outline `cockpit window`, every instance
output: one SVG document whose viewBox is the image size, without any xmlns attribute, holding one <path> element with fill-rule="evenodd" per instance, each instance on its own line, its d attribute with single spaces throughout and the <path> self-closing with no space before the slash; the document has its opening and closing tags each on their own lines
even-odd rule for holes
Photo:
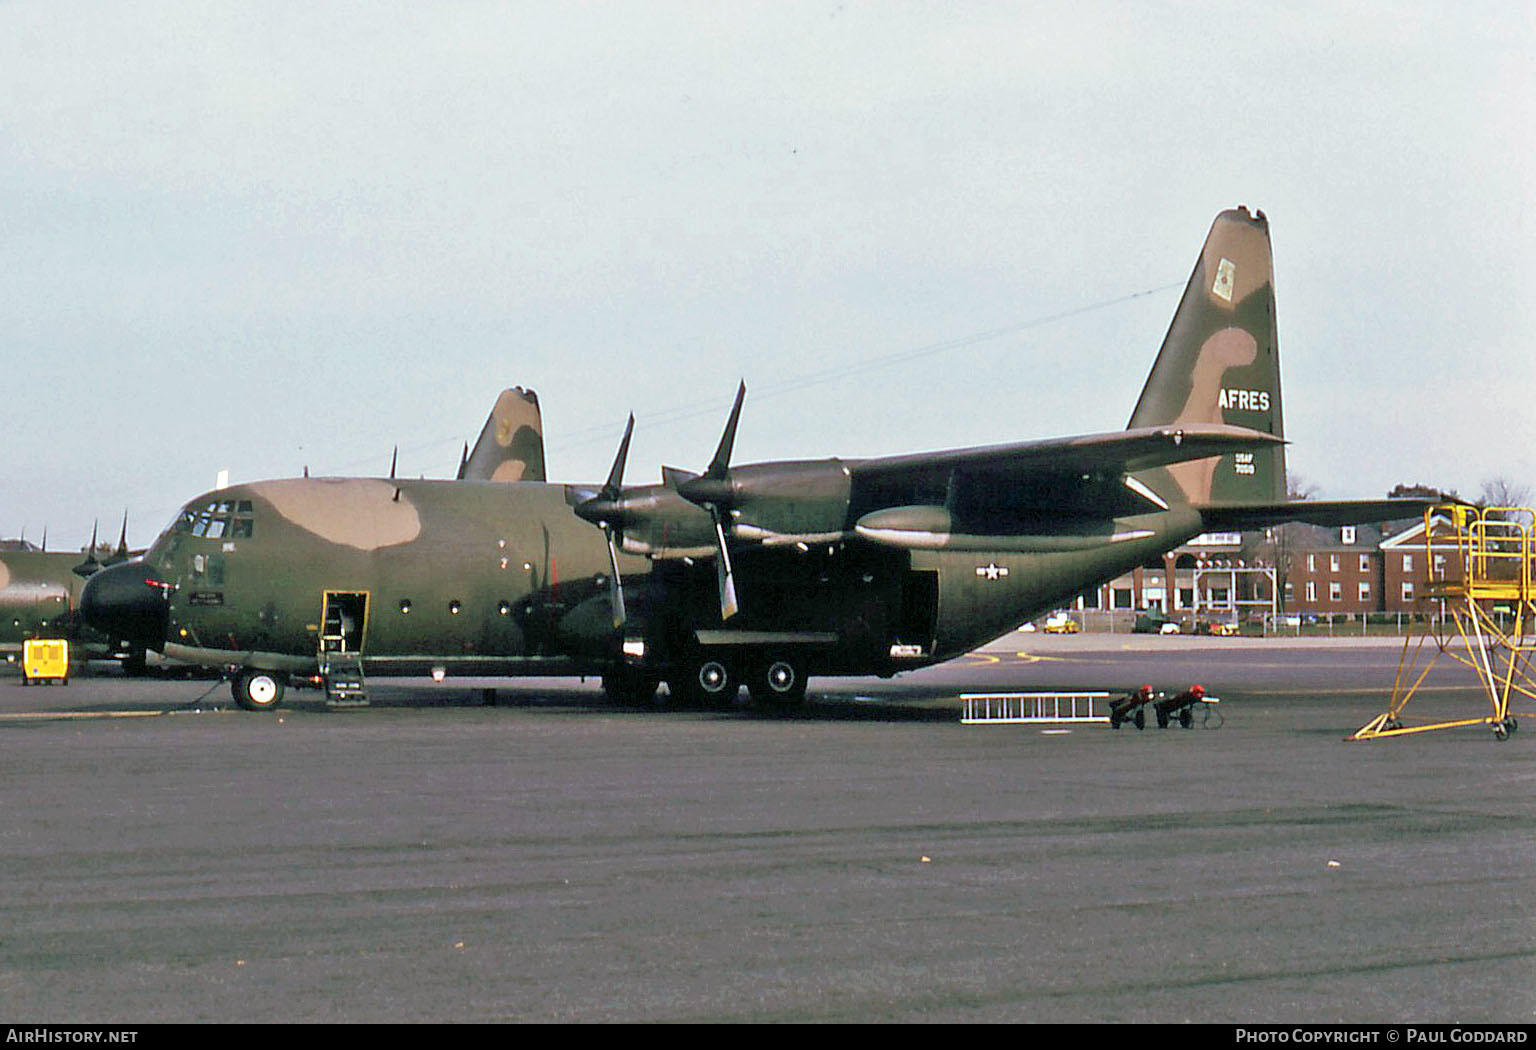
<svg viewBox="0 0 1536 1050">
<path fill-rule="evenodd" d="M 173 527 L 173 531 L 189 534 L 195 537 L 215 539 L 232 538 L 249 538 L 253 533 L 254 516 L 252 502 L 248 500 L 210 501 L 199 508 L 187 507 Z"/>
</svg>

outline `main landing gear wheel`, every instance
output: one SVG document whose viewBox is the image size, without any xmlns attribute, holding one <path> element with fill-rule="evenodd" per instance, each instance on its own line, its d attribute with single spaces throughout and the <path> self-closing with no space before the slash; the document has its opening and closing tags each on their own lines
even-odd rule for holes
<svg viewBox="0 0 1536 1050">
<path fill-rule="evenodd" d="M 619 706 L 648 708 L 655 705 L 660 680 L 652 673 L 627 665 L 622 665 L 611 669 L 602 675 L 602 687 L 609 701 Z"/>
<path fill-rule="evenodd" d="M 762 661 L 755 666 L 748 680 L 749 691 L 755 703 L 762 706 L 784 709 L 795 707 L 803 703 L 806 695 L 807 683 L 803 663 L 785 656 L 774 656 Z"/>
<path fill-rule="evenodd" d="M 132 677 L 144 677 L 147 673 L 147 653 L 145 649 L 136 647 L 128 652 L 121 663 L 125 676 Z"/>
<path fill-rule="evenodd" d="M 739 689 L 739 682 L 730 663 L 721 657 L 710 655 L 697 657 L 685 663 L 676 681 L 672 682 L 683 703 L 690 706 L 713 707 L 725 706 L 733 701 Z"/>
<path fill-rule="evenodd" d="M 244 669 L 233 680 L 231 687 L 234 699 L 239 706 L 249 711 L 261 711 L 274 709 L 281 704 L 285 689 L 285 676 L 275 672 L 257 669 Z"/>
</svg>

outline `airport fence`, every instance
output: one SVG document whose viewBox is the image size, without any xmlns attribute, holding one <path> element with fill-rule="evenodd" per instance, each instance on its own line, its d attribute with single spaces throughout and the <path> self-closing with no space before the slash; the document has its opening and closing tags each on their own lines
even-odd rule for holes
<svg viewBox="0 0 1536 1050">
<path fill-rule="evenodd" d="M 1452 622 L 1436 613 L 1372 612 L 1347 614 L 1268 614 L 1248 618 L 1239 624 L 1239 635 L 1247 637 L 1349 637 L 1400 636 L 1437 631 Z M 1085 633 L 1134 634 L 1139 614 L 1125 610 L 1088 610 L 1072 610 L 1071 614 Z M 1197 623 L 1187 611 L 1168 617 L 1169 622 L 1178 624 L 1180 634 L 1206 633 L 1197 629 Z M 1217 615 L 1204 622 L 1226 623 L 1230 621 Z"/>
</svg>

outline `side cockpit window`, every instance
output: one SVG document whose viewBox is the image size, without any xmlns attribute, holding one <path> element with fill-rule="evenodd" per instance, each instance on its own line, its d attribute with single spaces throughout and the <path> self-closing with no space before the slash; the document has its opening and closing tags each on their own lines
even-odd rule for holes
<svg viewBox="0 0 1536 1050">
<path fill-rule="evenodd" d="M 253 535 L 254 514 L 251 500 L 210 501 L 199 508 L 190 507 L 185 509 L 173 528 L 177 532 L 208 539 L 248 538 Z"/>
</svg>

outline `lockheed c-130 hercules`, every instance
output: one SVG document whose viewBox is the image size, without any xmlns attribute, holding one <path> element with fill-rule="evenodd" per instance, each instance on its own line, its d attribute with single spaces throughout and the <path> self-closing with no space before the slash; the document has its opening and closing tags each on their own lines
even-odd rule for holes
<svg viewBox="0 0 1536 1050">
<path fill-rule="evenodd" d="M 744 683 L 759 703 L 788 705 L 804 698 L 808 675 L 889 675 L 959 656 L 1074 596 L 1207 531 L 1230 531 L 1290 520 L 1329 524 L 1412 516 L 1418 501 L 1287 502 L 1269 225 L 1263 214 L 1234 208 L 1216 218 L 1126 431 L 880 458 L 731 464 L 743 385 L 713 459 L 701 474 L 666 468 L 661 485 L 623 484 L 632 420 L 604 485 L 302 478 L 237 485 L 193 499 L 140 560 L 95 573 L 82 596 L 82 615 L 101 630 L 189 662 L 235 668 L 234 695 L 248 709 L 276 706 L 290 678 L 359 685 L 363 674 L 598 674 L 614 700 L 644 704 L 667 682 L 669 693 L 697 702 L 724 702 Z"/>
<path fill-rule="evenodd" d="M 74 663 L 101 656 L 116 656 L 132 674 L 145 669 L 145 646 L 83 627 L 77 620 L 85 580 L 105 566 L 110 567 L 134 557 L 127 544 L 127 515 L 116 547 L 98 546 L 95 528 L 85 554 L 47 551 L 45 530 L 43 549 L 0 550 L 0 655 L 10 662 L 19 658 L 26 640 L 68 640 Z M 501 391 L 472 450 L 466 442 L 456 478 L 500 482 L 545 480 L 541 416 L 536 394 L 518 387 Z"/>
<path fill-rule="evenodd" d="M 28 639 L 66 639 L 93 655 L 119 656 L 130 670 L 143 669 L 145 657 L 143 648 L 113 649 L 108 638 L 80 630 L 74 619 L 84 582 L 103 567 L 125 562 L 132 556 L 127 543 L 126 513 L 117 547 L 98 543 L 95 527 L 85 552 L 47 551 L 45 531 L 43 549 L 0 550 L 0 653 L 6 661 L 18 660 Z"/>
</svg>

